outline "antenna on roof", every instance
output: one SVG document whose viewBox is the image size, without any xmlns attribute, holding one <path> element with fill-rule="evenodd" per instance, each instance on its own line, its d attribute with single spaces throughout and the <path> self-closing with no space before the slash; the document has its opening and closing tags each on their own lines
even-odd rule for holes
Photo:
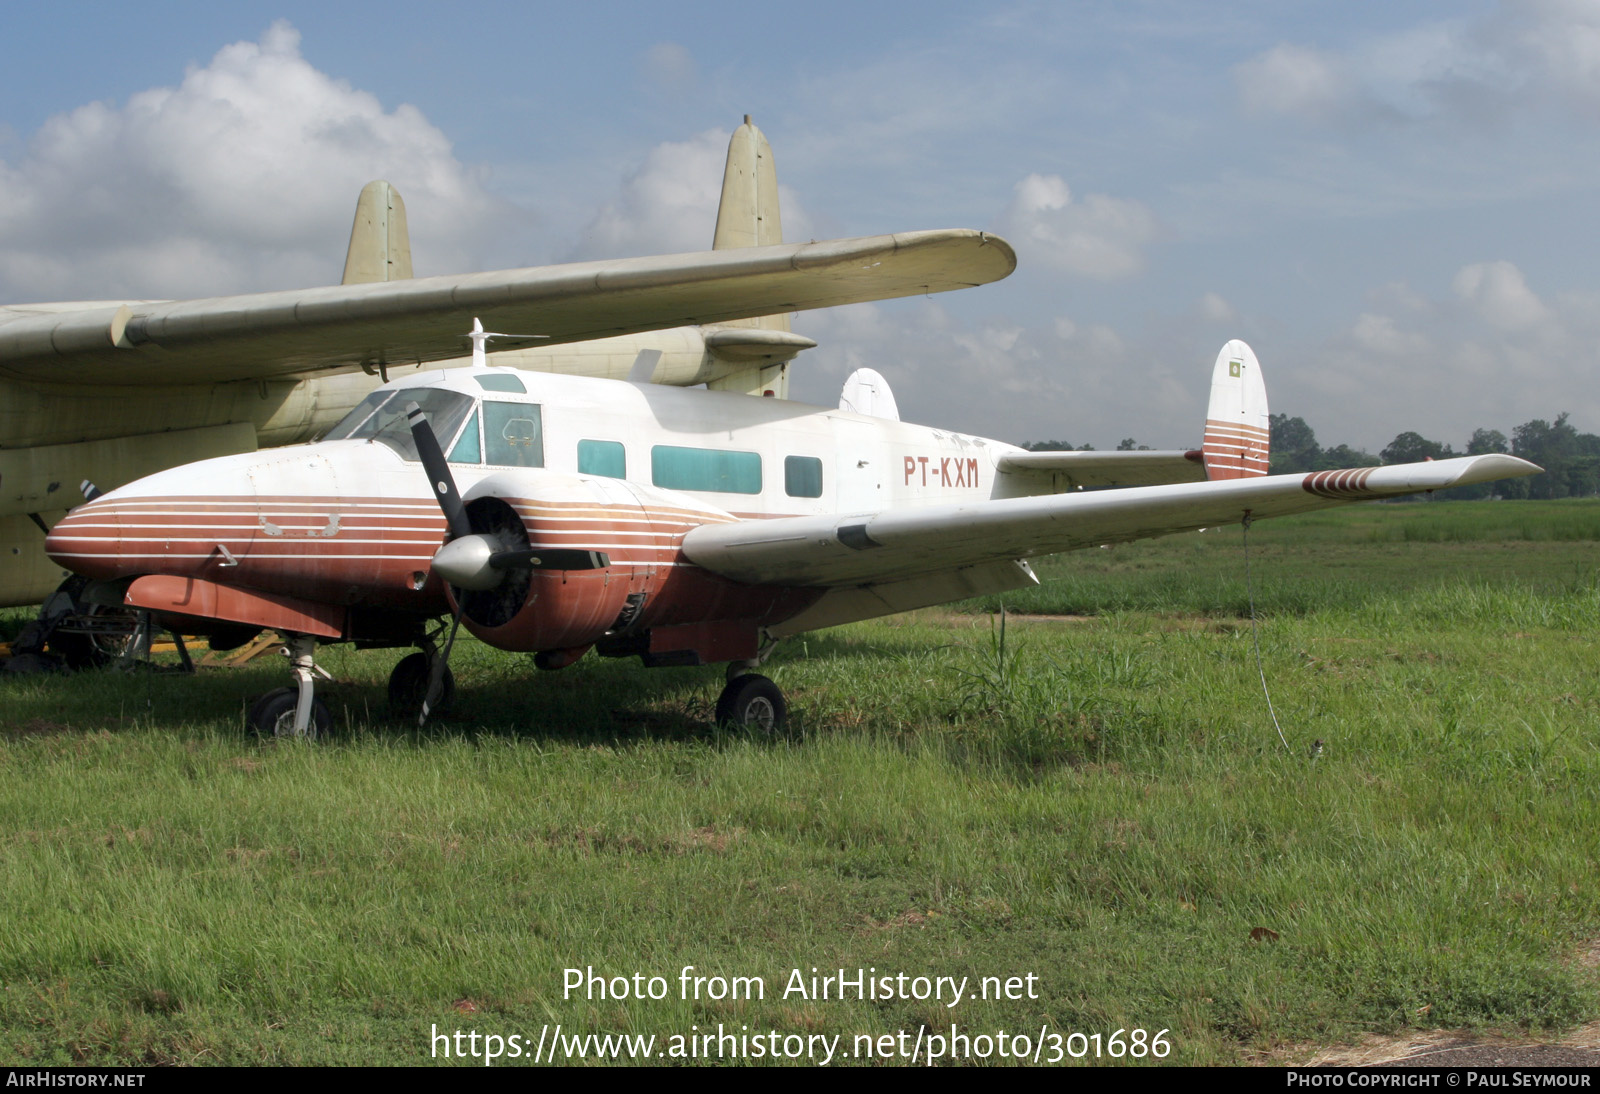
<svg viewBox="0 0 1600 1094">
<path fill-rule="evenodd" d="M 486 352 L 486 345 L 489 339 L 494 338 L 524 340 L 547 339 L 549 335 L 537 334 L 511 334 L 484 331 L 480 320 L 475 316 L 472 330 L 467 336 L 472 345 L 471 365 L 476 368 L 489 367 Z"/>
</svg>

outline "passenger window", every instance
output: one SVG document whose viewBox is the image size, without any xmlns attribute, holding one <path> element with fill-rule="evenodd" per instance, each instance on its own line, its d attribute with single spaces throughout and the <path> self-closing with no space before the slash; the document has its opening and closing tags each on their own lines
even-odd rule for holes
<svg viewBox="0 0 1600 1094">
<path fill-rule="evenodd" d="M 537 468 L 544 466 L 543 453 L 541 408 L 535 404 L 486 401 L 483 405 L 484 435 L 487 452 L 487 464 L 503 466 Z"/>
<path fill-rule="evenodd" d="M 760 494 L 762 487 L 761 457 L 758 453 L 715 450 L 670 446 L 653 446 L 652 451 L 652 482 L 657 486 L 672 489 L 748 494 Z"/>
<path fill-rule="evenodd" d="M 578 473 L 622 479 L 626 477 L 626 462 L 624 446 L 620 442 L 591 440 L 580 440 L 578 444 Z"/>
<path fill-rule="evenodd" d="M 785 489 L 788 496 L 806 498 L 819 498 L 822 494 L 822 461 L 816 457 L 789 456 L 785 458 Z"/>
<path fill-rule="evenodd" d="M 481 448 L 478 413 L 475 411 L 467 423 L 462 433 L 452 449 L 448 458 L 451 463 L 477 464 L 481 462 Z"/>
</svg>

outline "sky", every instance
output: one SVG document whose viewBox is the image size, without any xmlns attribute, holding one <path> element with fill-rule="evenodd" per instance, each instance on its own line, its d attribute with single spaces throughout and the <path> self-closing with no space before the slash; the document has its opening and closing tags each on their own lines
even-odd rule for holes
<svg viewBox="0 0 1600 1094">
<path fill-rule="evenodd" d="M 1600 224 L 1600 0 L 1350 4 L 1314 2 L 1085 2 L 956 4 L 756 4 L 247 3 L 9 5 L 0 50 L 0 302 L 204 296 L 337 282 L 359 187 L 383 176 L 406 198 L 417 276 L 709 247 L 727 138 L 748 112 L 773 144 L 789 241 L 960 226 L 1002 233 L 1019 253 L 1015 275 L 972 291 L 799 314 L 793 327 L 820 342 L 794 365 L 794 396 L 832 406 L 850 369 L 871 365 L 890 379 L 904 419 L 1014 441 L 1055 439 L 1107 448 L 1128 436 L 1157 448 L 1199 444 L 1212 361 L 1227 338 L 1245 338 L 1260 356 L 1273 410 L 1305 418 L 1322 442 L 1379 450 L 1407 429 L 1462 448 L 1471 433 L 1568 413 L 1579 430 L 1600 431 Z"/>
</svg>

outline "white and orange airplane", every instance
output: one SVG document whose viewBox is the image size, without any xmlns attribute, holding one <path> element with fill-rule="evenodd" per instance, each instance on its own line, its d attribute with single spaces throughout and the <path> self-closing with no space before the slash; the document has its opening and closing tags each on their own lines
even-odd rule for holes
<svg viewBox="0 0 1600 1094">
<path fill-rule="evenodd" d="M 753 671 L 783 636 L 1037 583 L 1027 560 L 1040 555 L 1537 472 L 1536 466 L 1505 454 L 1307 474 L 1268 476 L 1268 408 L 1257 359 L 1243 342 L 1229 341 L 1216 360 L 1203 450 L 1191 452 L 1030 452 L 1002 442 L 899 422 L 889 389 L 875 373 L 851 377 L 839 410 L 735 393 L 490 368 L 477 329 L 472 366 L 383 384 L 317 444 L 212 459 L 146 477 L 81 505 L 54 527 L 46 547 L 56 562 L 94 580 L 88 598 L 151 613 L 174 628 L 236 640 L 266 628 L 285 635 L 295 683 L 261 697 L 248 718 L 260 734 L 323 734 L 331 719 L 314 694 L 317 643 L 422 648 L 396 666 L 390 696 L 437 712 L 451 693 L 447 659 L 457 624 L 499 649 L 535 652 L 538 667 L 558 670 L 592 650 L 657 666 L 730 663 L 717 719 L 774 730 L 785 722 L 785 700 L 771 680 Z M 437 620 L 454 613 L 444 644 Z"/>
</svg>

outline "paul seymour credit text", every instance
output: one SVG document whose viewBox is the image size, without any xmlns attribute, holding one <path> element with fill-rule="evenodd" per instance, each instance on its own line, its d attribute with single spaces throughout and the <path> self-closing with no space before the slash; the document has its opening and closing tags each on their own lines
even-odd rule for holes
<svg viewBox="0 0 1600 1094">
<path fill-rule="evenodd" d="M 957 1060 L 1006 1060 L 1046 1064 L 1085 1059 L 1132 1060 L 1167 1057 L 1172 1050 L 1168 1029 L 1122 1028 L 1096 1032 L 1058 1029 L 1047 1022 L 1025 1029 L 976 1027 L 953 1016 L 949 1023 L 853 1033 L 799 1032 L 744 1023 L 691 1024 L 687 1030 L 620 1034 L 586 1031 L 558 1021 L 516 1032 L 429 1028 L 431 1057 L 479 1060 L 488 1066 L 498 1062 L 556 1063 L 581 1060 L 672 1059 L 723 1059 L 808 1061 L 824 1066 L 842 1058 L 928 1064 Z M 562 1002 L 575 1003 L 628 1001 L 832 1003 L 856 1001 L 932 1003 L 950 1009 L 980 1001 L 1040 1000 L 1040 978 L 1032 972 L 983 976 L 956 976 L 875 968 L 794 968 L 775 976 L 710 974 L 685 964 L 674 973 L 607 974 L 588 966 L 562 969 Z"/>
</svg>

